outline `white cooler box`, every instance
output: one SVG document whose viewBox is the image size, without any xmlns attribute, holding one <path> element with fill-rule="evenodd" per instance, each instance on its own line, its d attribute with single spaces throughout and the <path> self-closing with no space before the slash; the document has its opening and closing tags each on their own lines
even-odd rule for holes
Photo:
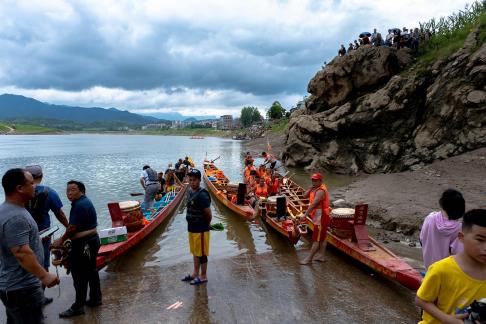
<svg viewBox="0 0 486 324">
<path fill-rule="evenodd" d="M 123 227 L 110 228 L 101 230 L 99 231 L 99 235 L 101 243 L 101 245 L 104 245 L 114 243 L 122 242 L 127 240 L 127 229 L 124 225 Z"/>
</svg>

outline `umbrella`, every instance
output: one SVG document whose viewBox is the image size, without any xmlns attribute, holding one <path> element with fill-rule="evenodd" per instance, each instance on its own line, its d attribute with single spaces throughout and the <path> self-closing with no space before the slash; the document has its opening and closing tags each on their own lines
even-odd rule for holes
<svg viewBox="0 0 486 324">
<path fill-rule="evenodd" d="M 359 38 L 362 38 L 366 36 L 370 37 L 372 34 L 369 32 L 361 32 L 363 33 L 359 34 Z"/>
</svg>

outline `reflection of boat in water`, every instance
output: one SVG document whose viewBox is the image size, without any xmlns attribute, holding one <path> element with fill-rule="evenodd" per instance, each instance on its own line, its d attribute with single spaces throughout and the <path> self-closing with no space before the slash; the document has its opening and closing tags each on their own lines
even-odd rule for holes
<svg viewBox="0 0 486 324">
<path fill-rule="evenodd" d="M 388 278 L 396 281 L 408 288 L 415 290 L 419 288 L 421 281 L 421 277 L 419 273 L 399 257 L 368 235 L 366 224 L 368 205 L 357 205 L 354 209 L 346 208 L 339 208 L 331 210 L 331 220 L 330 227 L 327 234 L 327 242 L 339 250 Z M 312 231 L 315 226 L 310 218 L 303 220 L 302 213 L 306 211 L 309 205 L 309 200 L 304 197 L 304 189 L 290 179 L 284 178 L 281 188 L 281 192 L 287 199 L 287 204 L 290 206 L 289 211 L 296 210 L 301 211 L 300 215 L 295 215 L 291 212 L 289 217 L 297 228 L 293 228 L 301 231 L 302 235 L 304 231 L 300 225 L 307 222 L 308 229 Z M 272 226 L 272 223 L 266 222 L 283 234 L 288 237 L 286 233 L 282 233 L 278 226 Z"/>
<path fill-rule="evenodd" d="M 235 202 L 232 202 L 232 198 L 237 196 L 238 190 L 238 184 L 231 184 L 229 180 L 225 175 L 224 172 L 219 169 L 212 162 L 206 161 L 204 163 L 204 180 L 208 189 L 216 198 L 220 202 L 237 214 L 248 220 L 255 218 L 255 210 L 248 204 L 243 204 L 239 205 Z"/>
<path fill-rule="evenodd" d="M 133 231 L 129 230 L 125 241 L 102 245 L 99 251 L 97 259 L 97 268 L 100 269 L 104 267 L 110 262 L 118 258 L 124 254 L 142 241 L 152 232 L 170 215 L 174 212 L 184 196 L 187 188 L 187 184 L 183 184 L 182 186 L 176 187 L 176 190 L 170 192 L 163 196 L 161 200 L 154 203 L 154 211 L 143 211 L 138 202 L 112 203 L 108 204 L 109 211 L 112 219 L 112 227 L 114 228 L 122 226 L 126 226 L 126 218 L 132 218 L 136 214 L 135 218 L 143 217 L 141 223 L 133 227 Z"/>
<path fill-rule="evenodd" d="M 190 139 L 204 139 L 204 137 L 202 136 L 191 136 Z"/>
</svg>

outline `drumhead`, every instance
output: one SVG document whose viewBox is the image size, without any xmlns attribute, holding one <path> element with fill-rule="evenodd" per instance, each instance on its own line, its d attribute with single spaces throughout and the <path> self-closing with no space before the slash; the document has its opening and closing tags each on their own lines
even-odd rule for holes
<svg viewBox="0 0 486 324">
<path fill-rule="evenodd" d="M 334 208 L 336 209 L 332 209 L 330 215 L 331 217 L 342 218 L 353 218 L 355 213 L 355 209 L 351 208 Z"/>
<path fill-rule="evenodd" d="M 122 201 L 124 202 L 119 202 L 119 205 L 121 210 L 134 209 L 140 207 L 140 203 L 137 201 Z"/>
</svg>

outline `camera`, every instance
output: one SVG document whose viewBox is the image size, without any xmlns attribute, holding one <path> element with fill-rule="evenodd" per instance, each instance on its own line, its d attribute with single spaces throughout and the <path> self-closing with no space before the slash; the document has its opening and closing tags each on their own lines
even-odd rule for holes
<svg viewBox="0 0 486 324">
<path fill-rule="evenodd" d="M 467 309 L 469 316 L 463 321 L 467 324 L 473 324 L 482 323 L 480 324 L 486 323 L 486 298 L 484 298 L 478 301 L 475 300 Z"/>
</svg>

